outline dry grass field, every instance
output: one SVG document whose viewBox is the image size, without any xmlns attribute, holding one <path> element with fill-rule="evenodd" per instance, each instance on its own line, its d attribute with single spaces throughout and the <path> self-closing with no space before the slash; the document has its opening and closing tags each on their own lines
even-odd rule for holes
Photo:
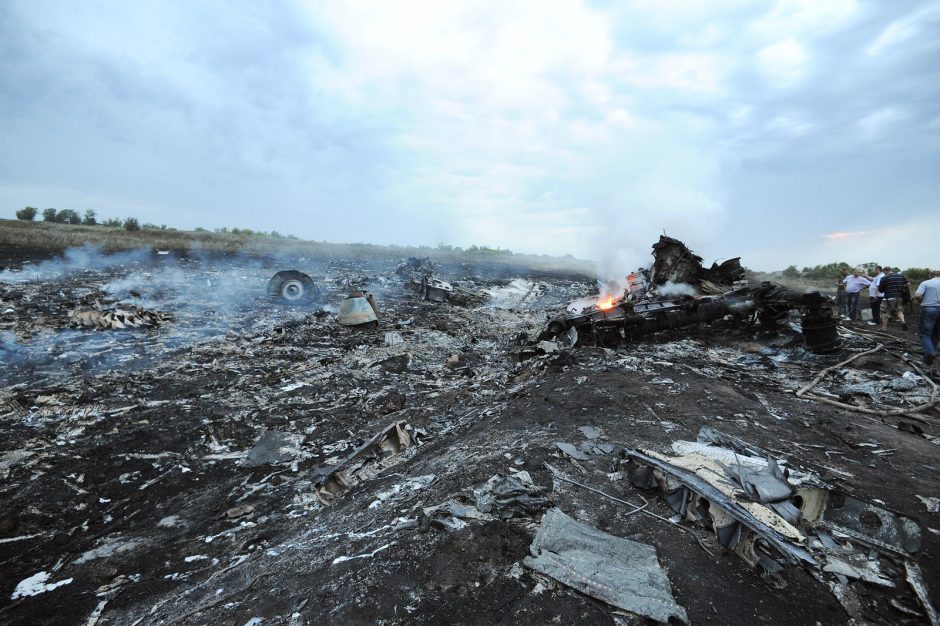
<svg viewBox="0 0 940 626">
<path fill-rule="evenodd" d="M 360 243 L 341 244 L 311 241 L 290 237 L 261 234 L 241 234 L 145 228 L 135 231 L 98 225 L 92 226 L 0 219 L 0 247 L 13 247 L 29 250 L 61 251 L 71 247 L 93 245 L 105 251 L 131 250 L 141 248 L 151 248 L 159 250 L 192 251 L 314 257 L 319 259 L 388 257 L 392 258 L 417 257 L 430 257 L 435 263 L 502 264 L 515 268 L 546 272 L 560 272 L 595 275 L 594 263 L 569 256 L 565 257 L 520 254 L 505 250 L 495 250 L 487 248 L 462 250 L 445 247 L 386 246 Z"/>
</svg>

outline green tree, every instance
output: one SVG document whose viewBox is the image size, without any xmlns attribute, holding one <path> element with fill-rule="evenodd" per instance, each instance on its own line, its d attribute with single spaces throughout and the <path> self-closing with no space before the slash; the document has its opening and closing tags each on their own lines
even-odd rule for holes
<svg viewBox="0 0 940 626">
<path fill-rule="evenodd" d="M 123 227 L 126 231 L 131 232 L 139 231 L 141 227 L 137 219 L 132 217 L 124 219 Z"/>
<path fill-rule="evenodd" d="M 53 208 L 48 208 L 42 211 L 43 220 L 47 222 L 57 222 L 57 210 Z"/>
<path fill-rule="evenodd" d="M 20 210 L 16 211 L 16 217 L 18 220 L 29 221 L 33 221 L 38 213 L 38 209 L 28 206 Z"/>
<path fill-rule="evenodd" d="M 103 222 L 104 227 L 118 228 L 122 227 L 122 220 L 115 218 L 109 218 Z"/>
<path fill-rule="evenodd" d="M 931 268 L 909 268 L 902 273 L 906 276 L 912 285 L 917 285 L 930 277 Z"/>
<path fill-rule="evenodd" d="M 56 217 L 56 222 L 67 224 L 77 225 L 81 223 L 81 218 L 76 211 L 69 209 L 66 209 L 59 211 Z"/>
<path fill-rule="evenodd" d="M 85 225 L 96 225 L 97 221 L 96 214 L 94 210 L 88 209 L 85 213 L 82 223 Z"/>
<path fill-rule="evenodd" d="M 795 265 L 791 265 L 781 272 L 783 276 L 789 278 L 797 278 L 801 275 L 799 271 Z"/>
</svg>

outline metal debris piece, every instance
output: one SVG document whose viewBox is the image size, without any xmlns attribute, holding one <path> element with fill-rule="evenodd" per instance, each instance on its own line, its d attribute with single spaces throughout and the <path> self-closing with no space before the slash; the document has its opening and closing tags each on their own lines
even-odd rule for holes
<svg viewBox="0 0 940 626">
<path fill-rule="evenodd" d="M 594 440 L 600 438 L 603 434 L 603 429 L 588 425 L 578 427 L 578 429 L 586 438 L 590 440 Z"/>
<path fill-rule="evenodd" d="M 397 332 L 387 332 L 384 337 L 384 341 L 387 346 L 393 346 L 400 345 L 405 343 L 405 341 L 401 334 Z"/>
<path fill-rule="evenodd" d="M 317 495 L 321 502 L 328 505 L 351 488 L 397 462 L 395 458 L 403 451 L 413 445 L 415 441 L 409 433 L 405 422 L 399 421 L 391 424 L 378 433 L 337 464 L 317 469 L 314 473 L 314 479 L 317 486 Z"/>
<path fill-rule="evenodd" d="M 922 529 L 916 521 L 877 505 L 834 490 L 828 494 L 820 523 L 830 529 L 851 537 L 864 544 L 882 551 L 900 556 L 906 556 L 917 552 L 922 544 Z"/>
<path fill-rule="evenodd" d="M 110 329 L 123 329 L 153 327 L 158 326 L 164 318 L 159 314 L 142 309 L 130 310 L 121 309 L 105 310 L 89 309 L 91 310 L 74 309 L 68 313 L 69 325 L 73 327 L 94 328 L 101 330 Z"/>
<path fill-rule="evenodd" d="M 542 494 L 544 489 L 533 483 L 528 473 L 523 471 L 510 476 L 499 474 L 494 475 L 483 485 L 474 490 L 476 508 L 483 513 L 496 515 L 504 519 L 534 515 L 549 506 L 550 500 Z"/>
<path fill-rule="evenodd" d="M 447 530 L 458 530 L 469 525 L 466 520 L 493 521 L 498 518 L 482 512 L 474 506 L 464 504 L 455 500 L 449 500 L 441 504 L 424 508 L 423 512 L 431 525 Z"/>
<path fill-rule="evenodd" d="M 894 555 L 907 556 L 916 552 L 921 548 L 923 530 L 916 521 L 879 505 L 858 498 L 833 487 L 816 476 L 797 486 L 796 493 L 801 502 L 800 510 L 805 521 L 811 525 L 818 525 L 849 536 L 866 545 Z M 769 458 L 771 454 L 762 448 L 708 427 L 700 429 L 698 437 L 699 442 L 714 442 L 726 446 L 739 453 L 755 457 Z"/>
<path fill-rule="evenodd" d="M 400 263 L 396 269 L 395 273 L 399 276 L 406 278 L 413 276 L 429 276 L 436 271 L 436 265 L 431 261 L 429 257 L 419 258 L 415 257 L 411 257 Z"/>
<path fill-rule="evenodd" d="M 265 431 L 250 450 L 245 458 L 241 461 L 241 465 L 247 467 L 258 467 L 263 465 L 284 463 L 293 460 L 298 450 L 297 443 L 299 438 L 295 435 L 273 431 Z"/>
<path fill-rule="evenodd" d="M 875 560 L 870 560 L 865 554 L 851 553 L 837 556 L 827 555 L 823 570 L 827 572 L 848 577 L 881 586 L 893 588 L 896 586 L 893 581 L 885 577 L 881 572 L 879 562 Z"/>
<path fill-rule="evenodd" d="M 454 291 L 453 286 L 448 282 L 439 279 L 431 278 L 425 278 L 423 282 L 424 294 L 424 299 L 436 302 L 445 302 Z"/>
<path fill-rule="evenodd" d="M 546 511 L 530 548 L 531 556 L 523 560 L 526 566 L 579 591 L 621 609 L 665 623 L 675 618 L 687 623 L 688 617 L 685 609 L 677 604 L 672 594 L 669 581 L 659 564 L 655 547 L 611 535 L 572 519 L 557 508 Z"/>
<path fill-rule="evenodd" d="M 923 503 L 926 508 L 928 512 L 935 513 L 940 513 L 940 498 L 936 497 L 927 497 L 919 495 L 915 496 Z"/>
<path fill-rule="evenodd" d="M 590 459 L 589 455 L 579 450 L 572 444 L 564 442 L 555 442 L 555 446 L 564 454 L 574 459 L 583 461 Z"/>
<path fill-rule="evenodd" d="M 731 484 L 715 462 L 701 458 L 714 466 L 719 471 L 711 470 L 708 481 L 695 471 L 675 465 L 664 458 L 657 458 L 636 450 L 625 449 L 624 454 L 629 458 L 652 467 L 662 473 L 664 480 L 656 480 L 674 500 L 670 504 L 677 513 L 684 516 L 689 512 L 698 517 L 702 507 L 691 507 L 693 493 L 710 504 L 705 512 L 723 545 L 734 550 L 751 565 L 756 565 L 761 557 L 753 551 L 755 543 L 742 534 L 745 529 L 756 535 L 789 561 L 796 563 L 801 562 L 815 565 L 816 561 L 800 544 L 803 538 L 799 531 L 783 518 L 767 508 L 755 503 L 740 503 L 731 498 L 727 484 Z M 709 480 L 727 482 L 723 491 Z M 677 491 L 681 498 L 676 499 Z M 648 483 L 648 475 L 644 482 Z"/>
<path fill-rule="evenodd" d="M 905 563 L 906 579 L 913 589 L 918 600 L 925 611 L 930 622 L 931 626 L 940 626 L 940 616 L 930 600 L 930 596 L 921 569 L 916 563 L 906 560 Z"/>
<path fill-rule="evenodd" d="M 368 324 L 378 325 L 379 316 L 375 300 L 373 295 L 367 292 L 359 291 L 353 291 L 347 298 L 342 301 L 337 319 L 340 324 L 347 326 L 356 326 Z"/>
</svg>

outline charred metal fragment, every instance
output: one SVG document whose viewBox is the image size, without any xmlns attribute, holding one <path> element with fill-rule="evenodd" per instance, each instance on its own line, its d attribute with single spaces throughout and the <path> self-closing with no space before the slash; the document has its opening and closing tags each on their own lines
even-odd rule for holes
<svg viewBox="0 0 940 626">
<path fill-rule="evenodd" d="M 652 285 L 662 285 L 668 282 L 677 283 L 694 283 L 703 279 L 702 258 L 695 254 L 682 242 L 676 239 L 662 235 L 657 243 L 652 246 L 654 259 L 650 279 Z"/>
<path fill-rule="evenodd" d="M 816 354 L 826 354 L 838 351 L 841 346 L 841 340 L 837 331 L 837 319 L 829 305 L 829 299 L 816 292 L 804 294 L 802 301 L 804 306 L 801 321 L 801 327 L 805 345 L 807 349 Z"/>
<path fill-rule="evenodd" d="M 375 301 L 374 296 L 368 292 L 360 291 L 353 291 L 347 298 L 342 301 L 337 319 L 339 323 L 345 326 L 357 326 L 369 324 L 378 326 L 379 315 Z"/>
<path fill-rule="evenodd" d="M 861 499 L 835 488 L 820 479 L 799 486 L 796 491 L 801 517 L 809 525 L 829 529 L 853 538 L 859 542 L 885 553 L 897 556 L 908 556 L 921 550 L 923 530 L 916 521 L 884 507 Z M 714 443 L 728 448 L 738 453 L 754 457 L 770 458 L 770 453 L 762 448 L 712 428 L 702 427 L 697 438 L 699 442 Z M 776 512 L 786 518 L 784 514 L 775 508 Z"/>
<path fill-rule="evenodd" d="M 693 491 L 709 503 L 708 511 L 713 519 L 716 530 L 720 528 L 728 541 L 736 544 L 740 540 L 739 529 L 727 528 L 737 522 L 759 537 L 787 560 L 795 563 L 802 562 L 812 565 L 817 564 L 814 558 L 801 546 L 757 518 L 744 507 L 697 474 L 636 450 L 625 449 L 624 453 L 628 458 L 657 469 L 665 476 L 673 479 L 689 490 Z"/>
<path fill-rule="evenodd" d="M 609 345 L 666 330 L 680 328 L 718 320 L 728 315 L 745 315 L 755 309 L 748 292 L 743 291 L 729 293 L 719 297 L 710 296 L 698 298 L 687 296 L 671 299 L 650 300 L 635 303 L 622 300 L 610 308 L 604 309 L 594 306 L 578 314 L 552 319 L 538 340 L 552 339 L 574 328 L 578 330 L 578 345 Z"/>
<path fill-rule="evenodd" d="M 337 464 L 315 470 L 313 479 L 317 487 L 316 495 L 322 503 L 328 505 L 354 486 L 378 473 L 395 462 L 395 458 L 415 443 L 406 423 L 402 421 L 397 421 L 378 432 Z"/>
</svg>

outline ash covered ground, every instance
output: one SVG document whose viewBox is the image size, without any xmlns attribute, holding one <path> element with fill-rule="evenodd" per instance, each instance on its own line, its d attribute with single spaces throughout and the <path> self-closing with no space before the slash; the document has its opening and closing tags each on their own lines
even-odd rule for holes
<svg viewBox="0 0 940 626">
<path fill-rule="evenodd" d="M 929 612 L 905 578 L 905 559 L 920 565 L 935 605 L 940 587 L 940 521 L 930 499 L 940 496 L 937 409 L 907 415 L 875 417 L 795 396 L 821 370 L 881 342 L 889 349 L 863 356 L 821 383 L 819 393 L 845 398 L 844 388 L 854 387 L 853 402 L 876 408 L 917 406 L 929 397 L 924 381 L 866 397 L 864 388 L 917 377 L 899 354 L 916 351 L 913 334 L 871 335 L 862 327 L 842 329 L 843 351 L 822 357 L 805 351 L 800 333 L 788 327 L 773 333 L 722 320 L 612 347 L 566 347 L 520 362 L 519 352 L 567 302 L 597 292 L 592 277 L 538 274 L 507 267 L 450 265 L 438 274 L 489 299 L 462 305 L 426 301 L 406 289 L 395 271 L 399 258 L 330 260 L 73 252 L 67 262 L 9 248 L 0 252 L 0 383 L 0 477 L 0 622 L 23 624 L 440 624 L 545 623 L 640 624 L 648 621 L 542 575 L 524 564 L 544 512 L 553 507 L 599 531 L 653 546 L 676 599 L 691 623 L 750 624 L 928 623 Z M 745 440 L 849 493 L 916 521 L 923 539 L 915 554 L 877 559 L 882 583 L 791 564 L 770 577 L 752 568 L 703 525 L 676 520 L 665 499 L 628 481 L 624 448 L 671 452 L 674 441 L 694 441 L 705 425 Z M 287 267 L 310 273 L 324 293 L 322 305 L 285 305 L 264 297 L 268 278 Z M 70 310 L 94 307 L 155 313 L 153 324 L 120 330 L 76 328 Z M 338 325 L 334 311 L 349 291 L 364 287 L 375 294 L 382 319 L 376 329 Z M 346 461 L 350 481 L 324 497 L 324 470 Z M 492 494 L 506 480 L 526 492 L 516 499 Z M 355 455 L 374 441 L 390 444 L 378 455 Z"/>
</svg>

